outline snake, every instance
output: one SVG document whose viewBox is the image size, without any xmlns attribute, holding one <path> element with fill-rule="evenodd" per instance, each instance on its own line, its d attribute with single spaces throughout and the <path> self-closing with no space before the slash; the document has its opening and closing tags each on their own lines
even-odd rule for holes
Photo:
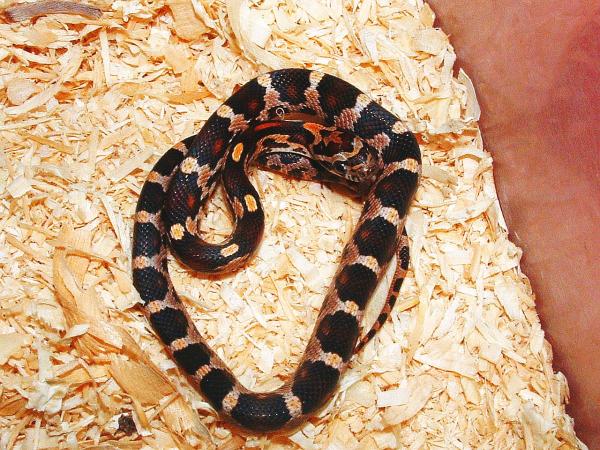
<svg viewBox="0 0 600 450">
<path fill-rule="evenodd" d="M 419 182 L 421 171 L 421 154 L 417 138 L 400 119 L 353 85 L 335 76 L 316 70 L 293 68 L 272 71 L 258 76 L 240 87 L 210 115 L 198 133 L 176 144 L 160 157 L 148 175 L 140 193 L 135 213 L 132 252 L 133 283 L 140 296 L 143 312 L 169 354 L 193 386 L 223 419 L 249 432 L 267 433 L 297 427 L 320 410 L 334 394 L 341 376 L 355 354 L 372 338 L 390 315 L 409 265 L 408 237 L 404 229 L 408 211 Z M 208 273 L 226 273 L 243 267 L 259 246 L 264 230 L 264 213 L 257 193 L 247 176 L 250 165 L 292 177 L 337 185 L 365 200 L 352 236 L 343 248 L 338 268 L 327 291 L 305 350 L 293 374 L 276 391 L 255 392 L 246 388 L 200 334 L 172 283 L 168 270 L 169 253 L 188 269 Z M 234 220 L 233 232 L 220 243 L 207 242 L 201 235 L 199 225 L 203 208 L 218 183 L 222 183 Z M 361 322 L 368 302 L 394 254 L 397 262 L 384 306 L 370 330 L 361 338 Z"/>
</svg>

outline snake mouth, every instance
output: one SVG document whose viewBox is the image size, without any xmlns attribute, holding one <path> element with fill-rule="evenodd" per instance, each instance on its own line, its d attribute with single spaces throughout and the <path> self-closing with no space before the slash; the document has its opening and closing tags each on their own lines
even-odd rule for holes
<svg viewBox="0 0 600 450">
<path fill-rule="evenodd" d="M 301 123 L 312 123 L 320 125 L 324 127 L 328 125 L 324 119 L 324 118 L 316 114 L 306 112 L 294 111 L 287 111 L 280 107 L 274 110 L 275 118 L 279 120 L 300 122 Z"/>
</svg>

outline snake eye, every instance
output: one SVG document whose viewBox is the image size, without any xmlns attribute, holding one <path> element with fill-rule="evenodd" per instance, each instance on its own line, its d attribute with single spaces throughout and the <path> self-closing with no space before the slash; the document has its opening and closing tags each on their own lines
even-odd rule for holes
<svg viewBox="0 0 600 450">
<path fill-rule="evenodd" d="M 336 171 L 340 173 L 344 173 L 346 170 L 346 166 L 344 162 L 340 161 L 335 161 L 337 162 L 334 162 L 333 166 Z"/>
</svg>

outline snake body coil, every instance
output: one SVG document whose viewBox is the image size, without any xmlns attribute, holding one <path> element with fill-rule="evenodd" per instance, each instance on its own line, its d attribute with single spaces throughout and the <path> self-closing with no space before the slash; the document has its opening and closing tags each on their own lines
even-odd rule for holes
<svg viewBox="0 0 600 450">
<path fill-rule="evenodd" d="M 386 320 L 397 297 L 408 263 L 407 239 L 403 231 L 408 207 L 418 184 L 420 169 L 420 151 L 415 138 L 398 119 L 356 88 L 341 79 L 319 72 L 301 69 L 285 69 L 262 75 L 244 85 L 211 116 L 197 135 L 186 139 L 169 150 L 156 164 L 143 187 L 136 210 L 133 247 L 133 278 L 150 322 L 170 353 L 193 385 L 222 416 L 251 431 L 271 431 L 296 425 L 323 405 L 334 390 L 353 353 L 363 346 Z M 257 247 L 262 236 L 264 216 L 257 194 L 244 173 L 251 163 L 298 178 L 340 183 L 365 196 L 366 200 L 355 232 L 343 251 L 339 268 L 327 293 L 305 352 L 295 373 L 281 388 L 269 393 L 253 393 L 240 384 L 226 365 L 201 337 L 173 287 L 167 268 L 168 249 L 186 266 L 205 272 L 232 270 L 245 262 Z M 235 218 L 235 229 L 229 238 L 218 244 L 207 243 L 198 237 L 196 216 L 221 177 Z M 384 269 L 394 255 L 398 254 L 398 264 L 385 306 L 373 328 L 359 341 L 359 328 L 364 309 Z M 316 116 L 321 124 L 279 120 L 278 115 L 300 113 Z"/>
</svg>

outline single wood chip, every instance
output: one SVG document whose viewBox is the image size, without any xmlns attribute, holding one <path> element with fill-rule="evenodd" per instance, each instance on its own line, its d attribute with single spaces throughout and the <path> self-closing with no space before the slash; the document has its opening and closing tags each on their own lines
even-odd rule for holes
<svg viewBox="0 0 600 450">
<path fill-rule="evenodd" d="M 6 8 L 4 12 L 8 19 L 14 22 L 26 21 L 35 17 L 51 14 L 66 14 L 79 15 L 94 19 L 99 19 L 102 15 L 102 10 L 94 6 L 76 2 L 62 1 L 42 1 L 44 2 L 24 3 L 20 3 Z"/>
</svg>

